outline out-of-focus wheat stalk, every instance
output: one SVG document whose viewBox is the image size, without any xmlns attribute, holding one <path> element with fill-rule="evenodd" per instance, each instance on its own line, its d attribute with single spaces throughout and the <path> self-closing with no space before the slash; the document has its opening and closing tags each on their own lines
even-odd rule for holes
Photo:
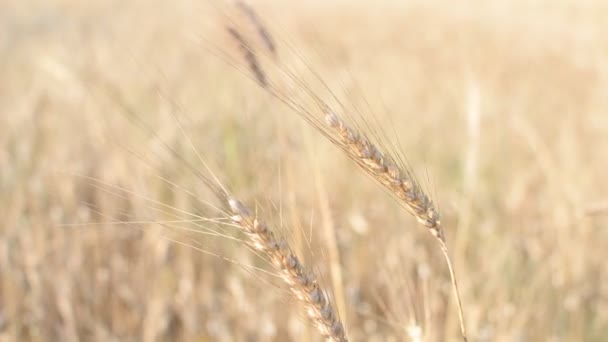
<svg viewBox="0 0 608 342">
<path fill-rule="evenodd" d="M 248 64 L 248 67 L 252 72 L 257 81 L 264 89 L 267 85 L 267 81 L 266 76 L 264 72 L 261 67 L 260 63 L 257 57 L 253 52 L 248 43 L 242 35 L 236 29 L 232 27 L 228 27 L 227 31 L 229 34 L 237 43 Z"/>
<path fill-rule="evenodd" d="M 266 27 L 262 22 L 260 18 L 252 7 L 246 3 L 242 1 L 237 1 L 236 5 L 245 15 L 249 20 L 256 30 L 265 47 L 270 53 L 275 54 L 277 53 L 276 49 L 276 45 L 272 36 Z"/>
</svg>

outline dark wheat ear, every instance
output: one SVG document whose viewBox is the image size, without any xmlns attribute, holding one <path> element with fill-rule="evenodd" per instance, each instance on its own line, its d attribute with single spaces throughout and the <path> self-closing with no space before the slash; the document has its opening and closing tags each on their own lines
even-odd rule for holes
<svg viewBox="0 0 608 342">
<path fill-rule="evenodd" d="M 243 55 L 247 63 L 249 69 L 252 73 L 258 83 L 262 88 L 266 88 L 268 85 L 266 75 L 263 70 L 259 61 L 251 46 L 240 33 L 233 27 L 228 26 L 226 29 L 229 35 L 235 40 L 238 45 L 240 51 Z"/>
<path fill-rule="evenodd" d="M 276 56 L 277 53 L 276 46 L 274 39 L 258 15 L 252 7 L 246 3 L 242 1 L 237 1 L 236 5 L 244 14 L 255 28 L 259 37 L 267 50 L 272 54 Z"/>
</svg>

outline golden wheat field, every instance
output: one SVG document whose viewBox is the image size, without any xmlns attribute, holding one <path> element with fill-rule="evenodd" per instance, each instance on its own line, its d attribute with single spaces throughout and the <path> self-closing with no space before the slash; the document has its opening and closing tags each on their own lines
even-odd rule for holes
<svg viewBox="0 0 608 342">
<path fill-rule="evenodd" d="M 477 1 L 293 1 L 137 0 L 30 0 L 0 1 L 0 341 L 462 341 L 458 306 L 447 261 L 451 261 L 457 280 L 468 341 L 607 341 L 608 333 L 608 3 L 599 0 Z"/>
</svg>

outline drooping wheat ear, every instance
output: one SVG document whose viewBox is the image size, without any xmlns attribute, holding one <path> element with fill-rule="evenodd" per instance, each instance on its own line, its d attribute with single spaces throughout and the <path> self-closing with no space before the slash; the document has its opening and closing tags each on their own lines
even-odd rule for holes
<svg viewBox="0 0 608 342">
<path fill-rule="evenodd" d="M 381 151 L 362 134 L 350 127 L 325 105 L 323 111 L 325 115 L 325 120 L 336 138 L 336 141 L 349 156 L 355 162 L 384 186 L 400 200 L 407 210 L 415 216 L 420 223 L 429 229 L 436 238 L 444 240 L 439 214 L 432 201 L 424 192 L 408 171 L 401 168 L 387 155 Z"/>
<path fill-rule="evenodd" d="M 236 5 L 245 15 L 249 20 L 256 30 L 259 36 L 267 50 L 274 55 L 276 54 L 276 46 L 273 38 L 269 31 L 268 31 L 260 18 L 252 7 L 246 3 L 242 1 L 237 1 Z"/>
<path fill-rule="evenodd" d="M 241 228 L 247 236 L 252 247 L 270 260 L 279 271 L 282 278 L 288 286 L 296 299 L 304 305 L 308 317 L 312 321 L 323 337 L 332 342 L 344 342 L 348 341 L 342 324 L 326 294 L 320 286 L 314 273 L 306 270 L 285 239 L 277 238 L 273 232 L 268 226 L 258 219 L 257 215 L 241 202 L 230 198 L 228 203 L 233 215 L 230 219 Z"/>
<path fill-rule="evenodd" d="M 259 85 L 266 89 L 267 85 L 267 80 L 266 76 L 256 55 L 249 44 L 245 39 L 235 28 L 231 27 L 227 27 L 227 30 L 230 36 L 238 43 L 239 49 L 243 55 L 247 63 L 249 68 L 253 74 Z"/>
<path fill-rule="evenodd" d="M 432 234 L 438 241 L 448 267 L 450 274 L 452 286 L 457 302 L 461 334 L 464 341 L 467 341 L 463 310 L 455 274 L 449 255 L 444 233 L 439 214 L 432 201 L 413 177 L 411 172 L 400 167 L 388 154 L 384 153 L 371 142 L 365 135 L 350 127 L 326 105 L 321 105 L 329 131 L 327 132 L 334 143 L 338 144 L 341 149 L 367 173 L 369 174 L 399 199 L 402 205 L 417 218 L 418 222 L 427 227 Z"/>
</svg>

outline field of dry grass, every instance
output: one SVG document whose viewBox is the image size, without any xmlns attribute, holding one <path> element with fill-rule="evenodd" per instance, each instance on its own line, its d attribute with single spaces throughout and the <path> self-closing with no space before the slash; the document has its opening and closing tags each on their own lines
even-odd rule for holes
<svg viewBox="0 0 608 342">
<path fill-rule="evenodd" d="M 274 227 L 325 287 L 351 341 L 459 341 L 458 319 L 447 267 L 434 238 L 341 152 L 288 107 L 249 80 L 246 65 L 224 27 L 241 24 L 232 5 L 211 6 L 208 1 L 123 1 L 31 0 L 0 3 L 0 307 L 0 341 L 318 341 L 322 339 L 298 303 L 255 247 L 247 248 L 213 192 L 201 181 L 198 173 L 213 174 Z M 438 208 L 457 273 L 470 341 L 604 341 L 608 339 L 608 74 L 608 6 L 601 1 L 472 1 L 456 5 L 450 1 L 311 1 L 296 5 L 289 1 L 268 0 L 251 3 L 285 49 L 260 61 L 270 78 L 288 69 L 327 99 L 332 96 L 314 76 L 317 72 L 339 100 L 362 115 L 371 134 L 401 153 Z M 292 99 L 305 98 L 305 89 L 281 82 L 281 87 Z"/>
</svg>

